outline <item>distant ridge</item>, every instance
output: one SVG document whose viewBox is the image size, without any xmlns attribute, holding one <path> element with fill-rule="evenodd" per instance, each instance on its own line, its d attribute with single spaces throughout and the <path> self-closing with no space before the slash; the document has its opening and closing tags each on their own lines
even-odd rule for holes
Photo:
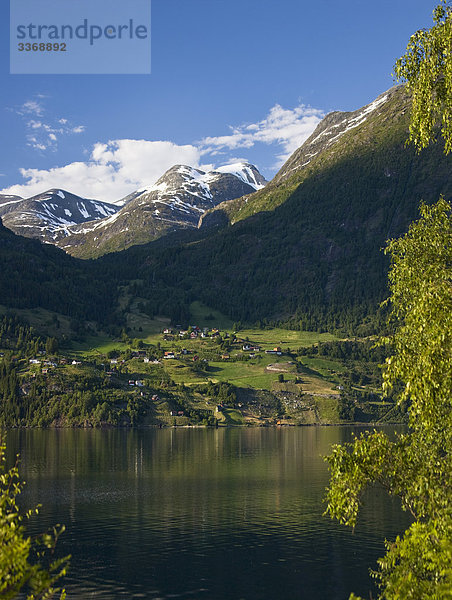
<svg viewBox="0 0 452 600">
<path fill-rule="evenodd" d="M 120 207 L 105 202 L 83 198 L 61 189 L 51 189 L 43 193 L 24 200 L 14 196 L 0 196 L 0 216 L 5 226 L 17 234 L 26 237 L 36 238 L 49 243 L 55 243 L 58 239 L 67 235 L 70 226 L 106 217 L 115 214 Z"/>
</svg>

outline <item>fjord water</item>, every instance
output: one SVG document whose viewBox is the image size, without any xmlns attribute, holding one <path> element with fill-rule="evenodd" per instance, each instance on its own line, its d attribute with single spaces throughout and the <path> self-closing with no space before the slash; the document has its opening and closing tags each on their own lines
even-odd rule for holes
<svg viewBox="0 0 452 600">
<path fill-rule="evenodd" d="M 299 428 L 117 430 L 15 430 L 8 432 L 8 451 L 10 464 L 16 452 L 21 454 L 20 472 L 27 484 L 20 503 L 28 507 L 41 503 L 42 509 L 29 531 L 40 532 L 56 523 L 65 523 L 66 529 L 58 544 L 59 555 L 72 554 L 70 571 L 65 583 L 69 600 L 132 598 L 179 598 L 217 600 L 298 599 L 321 600 L 347 599 L 351 590 L 368 598 L 373 585 L 368 570 L 384 552 L 384 537 L 392 539 L 408 525 L 408 518 L 395 500 L 388 499 L 383 491 L 376 488 L 367 493 L 359 524 L 354 533 L 322 516 L 324 491 L 328 481 L 328 470 L 322 456 L 329 453 L 331 444 L 348 441 L 360 428 L 344 427 L 305 427 Z"/>
</svg>

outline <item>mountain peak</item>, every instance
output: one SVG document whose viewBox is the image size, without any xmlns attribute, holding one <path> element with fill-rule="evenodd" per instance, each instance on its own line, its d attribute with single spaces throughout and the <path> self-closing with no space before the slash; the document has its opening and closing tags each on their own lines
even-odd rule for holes
<svg viewBox="0 0 452 600">
<path fill-rule="evenodd" d="M 407 118 L 410 108 L 410 98 L 403 85 L 397 85 L 379 95 L 375 100 L 356 110 L 348 112 L 334 111 L 325 116 L 308 139 L 292 154 L 272 180 L 263 190 L 258 190 L 253 194 L 221 205 L 212 210 L 223 214 L 231 224 L 262 211 L 273 210 L 287 199 L 287 190 L 294 191 L 298 186 L 322 173 L 326 173 L 330 169 L 334 169 L 348 161 L 354 161 L 356 156 L 374 154 L 377 148 L 388 143 L 387 135 L 407 136 L 408 127 Z M 386 173 L 393 170 L 389 162 L 381 168 L 382 176 L 387 179 Z M 336 193 L 326 187 L 325 193 Z M 277 192 L 283 188 L 285 193 Z"/>
<path fill-rule="evenodd" d="M 111 218 L 101 220 L 85 226 L 78 226 L 71 228 L 70 235 L 59 243 L 65 250 L 76 255 L 95 256 L 113 250 L 147 242 L 157 238 L 171 231 L 197 227 L 202 215 L 222 202 L 246 195 L 264 187 L 266 181 L 255 166 L 244 162 L 221 166 L 211 172 L 187 165 L 177 164 L 168 169 L 155 183 L 139 193 L 129 195 L 121 210 Z"/>
<path fill-rule="evenodd" d="M 314 158 L 336 143 L 343 135 L 365 123 L 373 114 L 377 114 L 383 110 L 385 105 L 396 96 L 404 93 L 404 86 L 396 85 L 380 95 L 374 100 L 361 108 L 354 111 L 334 111 L 326 115 L 303 145 L 293 153 L 276 175 L 272 182 L 277 182 L 289 177 L 298 171 L 308 166 Z"/>
<path fill-rule="evenodd" d="M 221 166 L 209 171 L 205 171 L 188 165 L 178 164 L 173 166 L 169 169 L 158 179 L 156 183 L 145 190 L 147 192 L 161 189 L 163 183 L 167 183 L 174 178 L 178 180 L 208 183 L 222 175 L 232 175 L 251 187 L 255 190 L 263 188 L 267 182 L 255 166 L 248 162 L 238 162 Z"/>
<path fill-rule="evenodd" d="M 119 210 L 118 207 L 104 202 L 83 198 L 59 188 L 52 188 L 44 192 L 26 199 L 14 199 L 0 203 L 0 216 L 3 220 L 4 225 L 16 233 L 28 237 L 34 237 L 46 242 L 53 243 L 58 239 L 67 235 L 69 226 L 110 216 Z"/>
</svg>

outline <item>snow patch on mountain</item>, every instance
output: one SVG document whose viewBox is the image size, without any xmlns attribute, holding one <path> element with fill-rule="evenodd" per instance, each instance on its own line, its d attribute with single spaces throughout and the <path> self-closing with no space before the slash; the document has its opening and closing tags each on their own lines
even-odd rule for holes
<svg viewBox="0 0 452 600">
<path fill-rule="evenodd" d="M 357 115 L 351 118 L 345 117 L 343 121 L 340 123 L 335 124 L 318 135 L 314 139 L 310 140 L 310 144 L 313 144 L 323 137 L 331 135 L 331 130 L 345 125 L 344 129 L 334 136 L 329 138 L 328 145 L 335 141 L 346 132 L 358 126 L 364 122 L 372 112 L 387 100 L 388 95 L 380 97 L 359 111 Z M 318 153 L 313 153 L 312 156 L 313 156 Z"/>
<path fill-rule="evenodd" d="M 225 165 L 214 170 L 217 172 L 224 173 L 228 173 L 233 175 L 240 179 L 245 183 L 250 184 L 255 190 L 262 189 L 266 183 L 261 176 L 261 178 L 257 177 L 258 172 L 253 166 L 247 163 L 232 163 L 234 164 Z"/>
</svg>

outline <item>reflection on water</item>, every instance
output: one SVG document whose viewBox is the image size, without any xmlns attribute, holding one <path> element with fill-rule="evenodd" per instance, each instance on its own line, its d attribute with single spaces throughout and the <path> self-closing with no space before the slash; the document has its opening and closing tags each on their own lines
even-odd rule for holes
<svg viewBox="0 0 452 600">
<path fill-rule="evenodd" d="M 349 440 L 356 429 L 349 427 L 311 427 L 307 428 L 257 429 L 73 430 L 17 430 L 8 432 L 8 450 L 10 463 L 16 451 L 21 453 L 21 476 L 28 482 L 22 500 L 26 507 L 41 503 L 43 507 L 33 526 L 37 532 L 56 523 L 64 523 L 67 528 L 59 543 L 59 552 L 72 554 L 71 568 L 66 581 L 69 600 L 92 598 L 181 598 L 214 600 L 301 599 L 311 600 L 346 599 L 352 590 L 368 597 L 372 584 L 367 570 L 384 551 L 383 539 L 393 537 L 408 525 L 408 517 L 378 489 L 370 491 L 355 534 L 322 516 L 324 489 L 328 481 L 328 471 L 322 456 L 328 453 L 331 444 Z"/>
</svg>

